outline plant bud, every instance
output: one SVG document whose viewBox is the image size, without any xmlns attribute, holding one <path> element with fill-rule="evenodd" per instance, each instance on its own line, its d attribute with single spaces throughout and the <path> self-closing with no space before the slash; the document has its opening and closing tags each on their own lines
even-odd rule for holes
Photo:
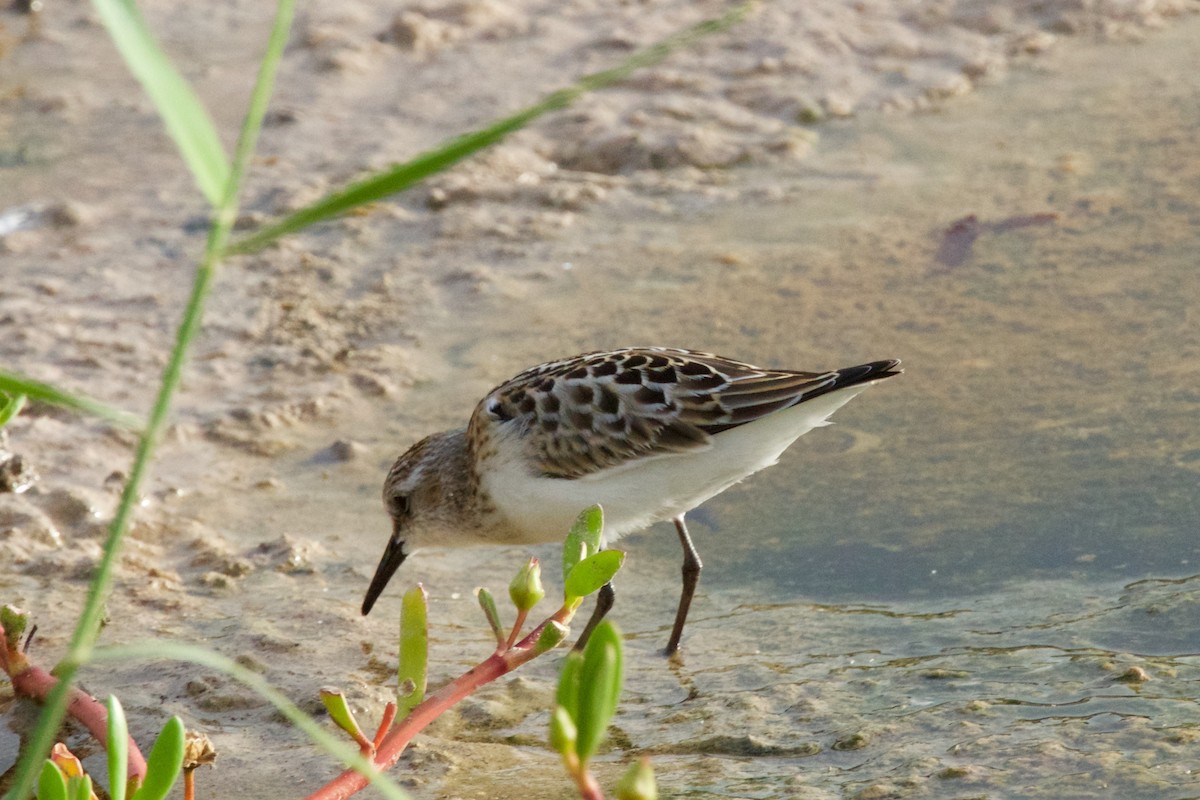
<svg viewBox="0 0 1200 800">
<path fill-rule="evenodd" d="M 28 625 L 29 618 L 28 613 L 12 605 L 5 605 L 0 610 L 0 625 L 4 630 L 10 646 L 16 649 L 22 645 L 20 641 Z"/>
<path fill-rule="evenodd" d="M 515 607 L 520 611 L 529 611 L 544 598 L 545 592 L 540 579 L 540 566 L 537 558 L 532 558 L 515 576 L 509 586 L 510 597 Z"/>
<path fill-rule="evenodd" d="M 543 629 L 537 641 L 534 646 L 536 652 L 540 654 L 546 652 L 560 644 L 570 633 L 570 627 L 554 620 L 551 620 Z"/>
<path fill-rule="evenodd" d="M 617 800 L 657 800 L 657 787 L 652 768 L 648 758 L 643 757 L 633 764 L 616 785 Z"/>
</svg>

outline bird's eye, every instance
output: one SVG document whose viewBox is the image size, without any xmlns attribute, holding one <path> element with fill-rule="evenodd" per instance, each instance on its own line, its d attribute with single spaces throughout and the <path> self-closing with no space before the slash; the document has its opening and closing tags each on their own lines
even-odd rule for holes
<svg viewBox="0 0 1200 800">
<path fill-rule="evenodd" d="M 397 493 L 392 495 L 391 500 L 391 509 L 394 515 L 401 516 L 406 516 L 410 514 L 411 510 L 411 497 L 407 494 Z"/>
<path fill-rule="evenodd" d="M 493 419 L 499 422 L 503 423 L 511 421 L 514 417 L 514 409 L 512 405 L 506 406 L 504 401 L 497 397 L 489 397 L 485 406 L 486 413 Z"/>
</svg>

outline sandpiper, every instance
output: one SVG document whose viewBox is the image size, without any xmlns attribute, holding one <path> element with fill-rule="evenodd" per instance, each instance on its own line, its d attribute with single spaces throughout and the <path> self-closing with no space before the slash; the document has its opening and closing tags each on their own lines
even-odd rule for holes
<svg viewBox="0 0 1200 800">
<path fill-rule="evenodd" d="M 666 653 L 676 652 L 702 565 L 683 520 L 686 512 L 761 469 L 775 463 L 786 448 L 867 387 L 900 373 L 898 360 L 884 360 L 822 373 L 766 369 L 710 354 L 662 347 L 635 347 L 581 355 L 532 367 L 491 391 L 477 405 L 466 427 L 429 435 L 397 459 L 384 481 L 383 497 L 394 528 L 363 601 L 362 613 L 367 615 L 394 572 L 415 547 L 426 545 L 543 543 L 560 540 L 581 510 L 599 502 L 605 514 L 605 544 L 659 521 L 673 520 L 683 551 L 683 588 Z M 602 591 L 585 635 L 613 604 L 612 587 Z"/>
</svg>

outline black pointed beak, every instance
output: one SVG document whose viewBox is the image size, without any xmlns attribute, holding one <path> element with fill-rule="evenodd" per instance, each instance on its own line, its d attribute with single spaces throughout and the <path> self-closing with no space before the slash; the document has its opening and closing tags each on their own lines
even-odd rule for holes
<svg viewBox="0 0 1200 800">
<path fill-rule="evenodd" d="M 405 549 L 405 540 L 400 538 L 398 529 L 393 534 L 386 547 L 365 595 L 361 610 L 363 615 L 367 615 L 393 575 L 408 555 Z"/>
</svg>

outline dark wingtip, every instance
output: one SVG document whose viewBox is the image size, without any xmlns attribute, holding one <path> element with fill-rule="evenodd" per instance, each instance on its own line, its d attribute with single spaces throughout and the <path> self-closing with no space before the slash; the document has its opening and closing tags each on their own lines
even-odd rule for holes
<svg viewBox="0 0 1200 800">
<path fill-rule="evenodd" d="M 871 383 L 901 374 L 904 371 L 898 368 L 901 362 L 897 359 L 887 359 L 836 370 L 831 373 L 834 377 L 815 389 L 807 392 L 802 396 L 802 401 L 806 402 L 819 396 L 860 384 Z"/>
<path fill-rule="evenodd" d="M 829 390 L 843 388 L 867 382 L 876 381 L 902 374 L 903 370 L 898 368 L 902 362 L 898 359 L 888 359 L 868 363 L 853 367 L 836 370 L 838 376 Z"/>
</svg>

